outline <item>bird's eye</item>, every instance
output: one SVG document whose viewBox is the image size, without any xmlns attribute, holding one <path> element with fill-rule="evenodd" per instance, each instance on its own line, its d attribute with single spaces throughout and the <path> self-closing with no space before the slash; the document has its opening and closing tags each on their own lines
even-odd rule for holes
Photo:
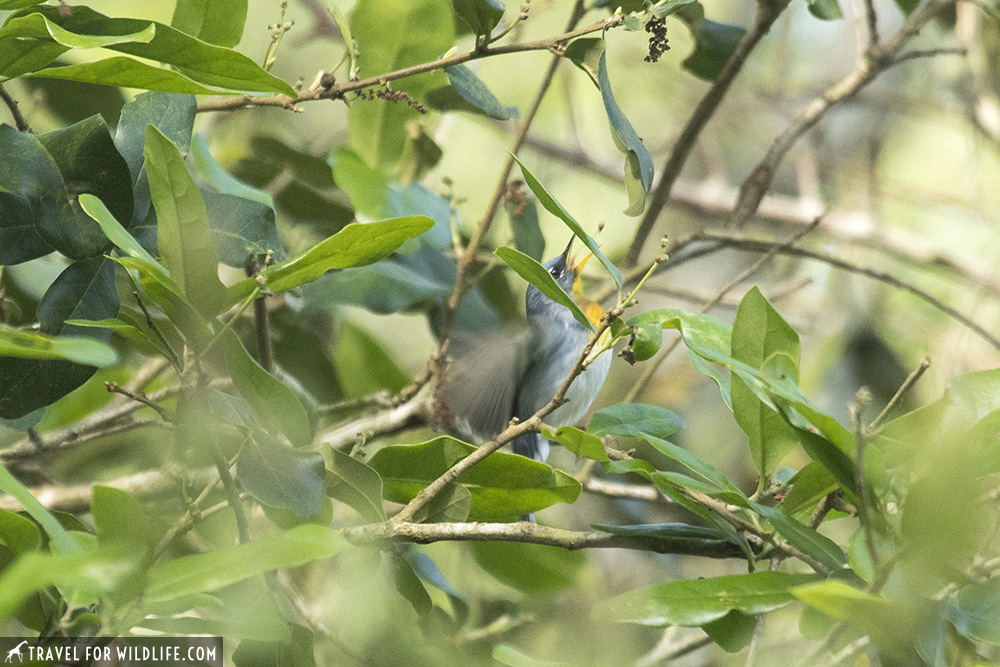
<svg viewBox="0 0 1000 667">
<path fill-rule="evenodd" d="M 561 272 L 557 267 L 552 267 L 554 268 L 550 269 L 550 273 L 553 277 L 557 277 L 559 276 Z"/>
</svg>

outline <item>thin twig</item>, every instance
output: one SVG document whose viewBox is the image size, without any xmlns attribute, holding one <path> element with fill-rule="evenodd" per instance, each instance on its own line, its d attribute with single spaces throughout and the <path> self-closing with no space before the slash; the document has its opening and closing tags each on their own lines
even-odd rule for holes
<svg viewBox="0 0 1000 667">
<path fill-rule="evenodd" d="M 623 264 L 627 267 L 634 266 L 638 261 L 641 251 L 666 203 L 670 198 L 673 187 L 700 134 L 719 106 L 750 54 L 788 4 L 788 0 L 758 0 L 754 27 L 744 35 L 705 95 L 692 112 L 676 142 L 663 169 L 659 182 L 653 191 L 648 208 L 624 257 Z"/>
<path fill-rule="evenodd" d="M 900 400 L 921 377 L 931 364 L 929 357 L 925 357 L 920 363 L 917 369 L 911 372 L 884 408 L 868 425 L 865 430 L 867 434 L 874 434 L 876 430 L 880 427 L 887 416 Z"/>
<path fill-rule="evenodd" d="M 139 294 L 138 291 L 133 291 L 133 295 L 139 307 L 145 316 L 147 325 L 154 333 L 160 341 L 168 355 L 168 359 L 179 373 L 183 372 L 183 365 L 178 357 L 162 333 L 156 325 Z"/>
<path fill-rule="evenodd" d="M 244 544 L 250 541 L 249 521 L 234 480 L 230 472 L 230 463 L 225 459 L 216 443 L 212 442 L 212 453 L 216 469 L 225 491 L 228 503 L 234 513 L 237 527 L 239 544 Z"/>
<path fill-rule="evenodd" d="M 19 108 L 19 104 L 0 84 L 0 98 L 8 108 L 15 123 L 15 126 L 18 131 L 28 133 L 34 133 L 32 129 L 24 117 Z"/>
<path fill-rule="evenodd" d="M 427 72 L 438 70 L 475 60 L 500 55 L 520 52 L 557 49 L 565 43 L 578 37 L 607 29 L 619 25 L 623 20 L 619 17 L 613 16 L 580 29 L 569 29 L 560 35 L 542 40 L 481 48 L 462 54 L 448 57 L 386 73 L 313 91 L 306 91 L 294 98 L 281 94 L 269 97 L 236 96 L 218 100 L 200 103 L 197 112 L 230 111 L 250 107 L 264 106 L 279 107 L 291 110 L 298 110 L 296 105 L 308 101 L 343 98 L 347 93 Z"/>
<path fill-rule="evenodd" d="M 962 47 L 943 47 L 943 48 L 912 50 L 895 57 L 894 62 L 896 64 L 909 60 L 931 57 L 935 57 L 941 55 L 954 55 L 965 56 L 969 54 L 966 49 Z"/>
<path fill-rule="evenodd" d="M 254 319 L 257 349 L 257 360 L 264 369 L 270 373 L 274 371 L 274 359 L 273 344 L 270 332 L 269 312 L 267 305 L 267 294 L 260 294 L 253 304 L 254 308 Z M 245 268 L 246 276 L 254 276 L 260 271 L 257 259 L 252 259 Z M 272 253 L 267 255 L 270 257 Z"/>
<path fill-rule="evenodd" d="M 113 381 L 105 381 L 104 383 L 108 392 L 120 394 L 134 401 L 138 402 L 155 410 L 165 422 L 172 423 L 174 418 L 171 412 L 150 399 L 144 392 L 134 392 L 122 387 Z"/>
<path fill-rule="evenodd" d="M 960 312 L 913 284 L 893 276 L 881 270 L 862 267 L 837 257 L 816 251 L 799 247 L 780 247 L 777 254 L 804 257 L 822 262 L 834 267 L 871 278 L 911 293 L 971 330 L 996 349 L 1000 350 L 1000 341 L 988 331 Z M 695 240 L 707 240 L 712 241 L 724 247 L 750 251 L 765 252 L 775 247 L 775 241 L 739 237 L 728 234 L 702 233 Z M 676 256 L 660 269 L 673 268 L 689 259 L 687 255 L 680 257 Z M 693 256 L 703 256 L 717 249 L 701 249 Z"/>
<path fill-rule="evenodd" d="M 854 474 L 858 504 L 858 518 L 862 526 L 866 545 L 869 553 L 869 557 L 875 569 L 879 569 L 879 561 L 875 546 L 874 529 L 872 521 L 872 512 L 873 508 L 870 503 L 869 487 L 864 465 L 865 452 L 867 444 L 867 439 L 863 424 L 863 413 L 872 400 L 872 394 L 864 387 L 857 392 L 855 405 L 850 406 L 850 414 L 856 442 L 856 450 L 854 464 Z"/>
</svg>

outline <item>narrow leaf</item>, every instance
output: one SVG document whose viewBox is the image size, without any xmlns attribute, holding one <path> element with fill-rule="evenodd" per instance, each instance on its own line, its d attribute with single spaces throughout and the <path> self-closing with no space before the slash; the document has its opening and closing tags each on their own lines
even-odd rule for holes
<svg viewBox="0 0 1000 667">
<path fill-rule="evenodd" d="M 570 310 L 576 320 L 589 329 L 593 331 L 593 325 L 576 303 L 574 299 L 564 291 L 544 266 L 529 256 L 512 248 L 500 247 L 495 252 L 502 260 L 523 278 L 542 292 L 547 297 Z"/>
<path fill-rule="evenodd" d="M 465 100 L 491 117 L 498 120 L 506 120 L 519 116 L 517 108 L 513 106 L 509 107 L 502 105 L 484 83 L 465 65 L 460 64 L 444 69 L 451 84 Z"/>
<path fill-rule="evenodd" d="M 118 360 L 117 352 L 108 344 L 98 340 L 77 336 L 51 336 L 40 333 L 20 330 L 0 324 L 0 355 L 26 359 L 61 359 L 92 366 L 102 367 L 114 365 Z"/>
</svg>

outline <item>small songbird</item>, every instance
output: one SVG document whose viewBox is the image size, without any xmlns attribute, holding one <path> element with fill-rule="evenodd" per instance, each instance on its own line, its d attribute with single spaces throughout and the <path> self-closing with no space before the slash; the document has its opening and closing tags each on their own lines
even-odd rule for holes
<svg viewBox="0 0 1000 667">
<path fill-rule="evenodd" d="M 444 396 L 454 429 L 460 436 L 478 444 L 485 442 L 499 434 L 514 416 L 525 421 L 550 401 L 567 377 L 585 346 L 591 332 L 576 320 L 567 308 L 551 300 L 533 285 L 529 285 L 526 294 L 527 330 L 516 333 L 505 331 L 469 340 L 456 339 L 454 359 L 449 367 L 444 388 Z M 544 418 L 545 423 L 556 427 L 576 424 L 583 418 L 605 381 L 611 362 L 611 354 L 601 354 L 574 380 L 566 395 L 567 401 Z M 596 324 L 604 313 L 599 305 L 585 299 L 582 294 L 581 271 L 592 252 L 575 262 L 570 257 L 572 237 L 564 252 L 543 264 L 558 284 L 575 299 L 583 312 Z M 548 457 L 550 442 L 539 434 L 525 434 L 513 441 L 514 452 L 542 462 Z"/>
</svg>

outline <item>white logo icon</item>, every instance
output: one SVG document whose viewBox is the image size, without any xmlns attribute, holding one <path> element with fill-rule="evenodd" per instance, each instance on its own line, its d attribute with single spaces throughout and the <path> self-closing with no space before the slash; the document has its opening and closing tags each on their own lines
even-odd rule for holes
<svg viewBox="0 0 1000 667">
<path fill-rule="evenodd" d="M 5 662 L 12 663 L 12 658 L 15 654 L 19 658 L 19 662 L 23 660 L 23 656 L 21 652 L 21 647 L 28 643 L 28 641 L 22 641 L 22 642 L 9 651 L 8 650 L 7 656 Z"/>
</svg>

